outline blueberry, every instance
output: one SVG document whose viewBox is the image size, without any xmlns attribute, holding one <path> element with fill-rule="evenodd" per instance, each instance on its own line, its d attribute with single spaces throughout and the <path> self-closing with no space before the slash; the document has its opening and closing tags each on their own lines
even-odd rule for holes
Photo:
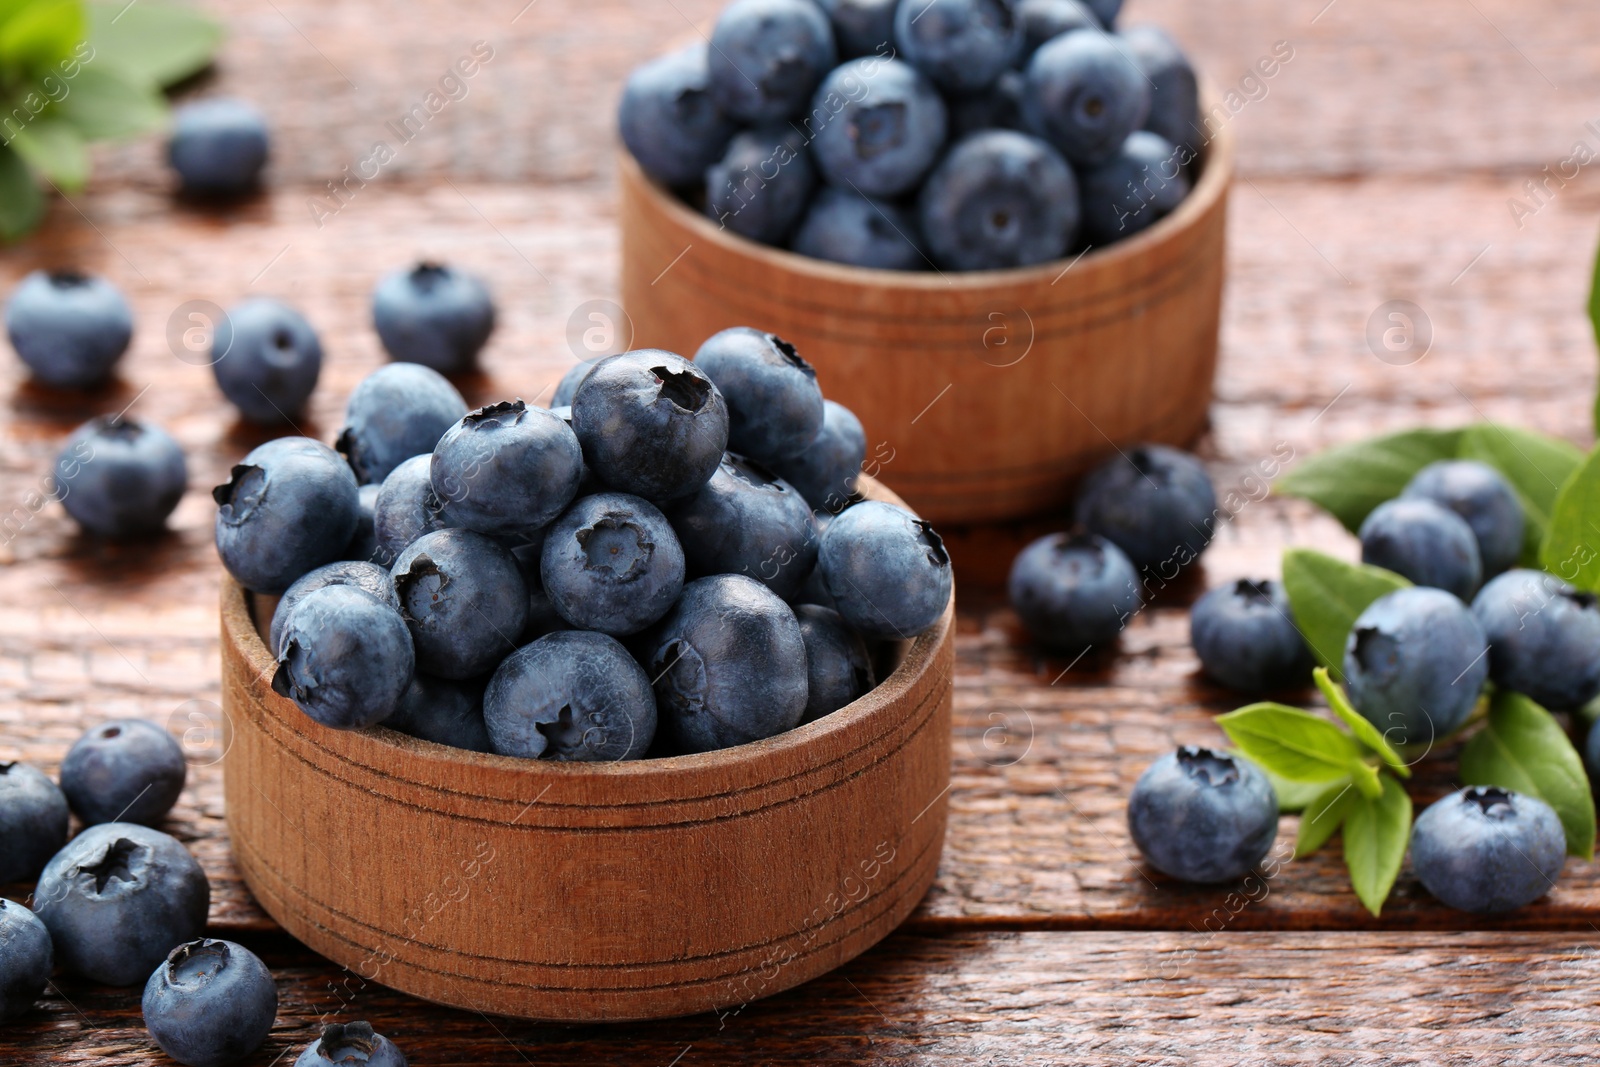
<svg viewBox="0 0 1600 1067">
<path fill-rule="evenodd" d="M 421 364 L 443 374 L 461 374 L 475 369 L 480 352 L 495 327 L 496 314 L 492 298 L 481 278 L 446 265 L 423 262 L 384 277 L 374 291 L 372 305 L 374 325 L 387 352 L 397 361 Z"/>
<path fill-rule="evenodd" d="M 1264 858 L 1276 835 L 1279 814 L 1276 793 L 1263 773 L 1245 760 L 1205 748 L 1184 745 L 1174 753 L 1159 758 L 1140 776 L 1129 798 L 1128 819 L 1131 836 L 1146 860 L 1159 871 L 1181 881 L 1204 883 L 1226 883 L 1246 876 Z"/>
<path fill-rule="evenodd" d="M 221 391 L 246 420 L 267 426 L 289 421 L 301 414 L 317 383 L 324 355 L 318 336 L 306 319 L 294 308 L 271 298 L 251 298 L 233 306 L 216 326 L 211 350 L 212 368 Z"/>
<path fill-rule="evenodd" d="M 145 984 L 141 1005 L 145 1026 L 158 1046 L 169 1056 L 188 1067 L 224 1067 L 244 1059 L 264 1042 L 276 1018 L 278 998 L 273 976 L 261 959 L 243 946 L 229 941 L 202 938 L 178 946 L 158 965 Z"/>
<path fill-rule="evenodd" d="M 793 487 L 816 511 L 834 512 L 842 510 L 854 495 L 866 452 L 865 432 L 858 418 L 847 408 L 833 401 L 825 401 L 823 425 L 815 439 L 800 454 L 771 462 L 774 472 Z"/>
<path fill-rule="evenodd" d="M 5 322 L 11 344 L 32 375 L 40 383 L 58 388 L 89 389 L 105 383 L 130 343 L 133 326 L 132 312 L 120 291 L 106 279 L 69 270 L 47 271 L 35 270 L 22 279 L 5 306 Z"/>
<path fill-rule="evenodd" d="M 1584 751 L 1585 764 L 1591 783 L 1600 780 L 1600 720 L 1597 720 L 1589 729 L 1587 734 Z"/>
<path fill-rule="evenodd" d="M 345 423 L 335 447 L 346 457 L 361 484 L 380 483 L 404 460 L 431 452 L 441 437 L 469 411 L 466 402 L 452 384 L 435 370 L 417 363 L 388 363 L 363 379 L 352 393 L 346 407 Z"/>
<path fill-rule="evenodd" d="M 825 580 L 820 567 L 814 567 L 793 602 L 797 604 L 812 604 L 832 608 L 836 607 L 834 599 L 827 589 Z M 812 518 L 816 524 L 819 547 L 820 541 L 826 530 L 836 516 L 826 511 L 815 511 Z"/>
<path fill-rule="evenodd" d="M 1110 644 L 1142 606 L 1137 572 L 1128 557 L 1111 542 L 1099 536 L 1058 533 L 1035 540 L 1015 558 L 1008 581 L 1008 593 L 1011 604 L 1037 643 L 1053 649 L 1079 652 L 1083 647 Z"/>
<path fill-rule="evenodd" d="M 1417 473 L 1401 493 L 1402 499 L 1424 499 L 1432 501 L 1458 514 L 1471 529 L 1477 542 L 1484 578 L 1492 577 L 1514 566 L 1522 554 L 1525 530 L 1525 512 L 1516 492 L 1499 472 L 1486 464 L 1468 460 L 1432 462 Z"/>
<path fill-rule="evenodd" d="M 903 57 L 946 92 L 971 92 L 990 86 L 1018 55 L 1023 45 L 1022 30 L 1010 0 L 902 0 L 895 14 L 895 44 Z"/>
<path fill-rule="evenodd" d="M 54 782 L 37 768 L 18 762 L 0 761 L 0 884 L 33 880 L 67 839 L 69 814 L 66 798 Z"/>
<path fill-rule="evenodd" d="M 756 241 L 782 246 L 803 217 L 817 180 L 801 131 L 785 124 L 741 132 L 731 140 L 724 155 L 706 170 L 706 214 L 724 228 Z"/>
<path fill-rule="evenodd" d="M 0 899 L 0 1023 L 20 1016 L 32 1009 L 48 984 L 54 965 L 54 953 L 49 932 L 33 911 L 14 901 Z"/>
<path fill-rule="evenodd" d="M 493 752 L 483 715 L 483 695 L 487 678 L 456 680 L 433 677 L 417 672 L 413 676 L 394 713 L 380 723 L 385 727 L 410 736 L 455 748 L 479 752 Z"/>
<path fill-rule="evenodd" d="M 345 560 L 324 565 L 309 572 L 297 579 L 281 597 L 273 614 L 269 631 L 268 647 L 275 657 L 280 651 L 280 640 L 288 618 L 300 600 L 313 591 L 332 585 L 347 585 L 363 590 L 398 611 L 401 605 L 389 570 L 372 562 Z"/>
<path fill-rule="evenodd" d="M 1469 609 L 1451 594 L 1433 588 L 1411 587 L 1389 593 L 1375 601 L 1359 615 L 1346 642 L 1343 669 L 1351 702 L 1394 744 L 1425 743 L 1447 735 L 1461 725 L 1477 701 L 1489 671 L 1484 631 Z"/>
<path fill-rule="evenodd" d="M 230 482 L 215 488 L 212 494 L 219 506 L 214 526 L 217 551 L 229 573 L 243 586 L 258 593 L 282 593 L 300 576 L 341 556 L 359 522 L 359 489 L 350 468 L 334 450 L 307 438 L 281 438 L 256 448 L 232 469 Z"/>
<path fill-rule="evenodd" d="M 954 97 L 947 101 L 949 125 L 949 139 L 953 144 L 970 134 L 992 129 L 1023 129 L 1021 101 L 1026 79 L 1020 71 L 1008 70 L 1001 74 L 994 84 L 975 93 Z"/>
<path fill-rule="evenodd" d="M 1209 591 L 1194 605 L 1191 615 L 1191 641 L 1206 673 L 1227 687 L 1248 692 L 1265 691 L 1306 684 L 1314 665 L 1310 651 L 1296 625 L 1284 587 L 1277 581 L 1243 579 Z"/>
<path fill-rule="evenodd" d="M 444 505 L 433 489 L 431 474 L 432 453 L 405 460 L 382 483 L 374 507 L 374 528 L 377 547 L 375 562 L 390 566 L 406 547 L 425 534 L 448 528 L 450 524 L 444 514 Z"/>
<path fill-rule="evenodd" d="M 814 369 L 793 346 L 776 335 L 748 327 L 732 327 L 715 334 L 704 343 L 694 357 L 694 363 L 712 380 L 727 405 L 729 425 L 727 449 L 763 462 L 798 455 L 816 439 L 824 421 L 824 402 Z"/>
<path fill-rule="evenodd" d="M 1142 127 L 1150 110 L 1150 83 L 1136 65 L 1109 34 L 1085 31 L 1060 35 L 1041 46 L 1028 63 L 1022 107 L 1027 127 L 1053 144 L 1075 166 L 1094 166 L 1109 160 L 1122 146 L 1129 134 Z"/>
<path fill-rule="evenodd" d="M 570 406 L 578 388 L 593 369 L 595 363 L 581 359 L 567 371 L 560 380 L 553 395 L 550 406 L 552 411 L 562 408 L 567 408 L 566 421 L 570 422 Z"/>
<path fill-rule="evenodd" d="M 869 651 L 862 637 L 848 626 L 838 612 L 820 605 L 802 604 L 794 609 L 804 645 L 807 663 L 807 701 L 801 724 L 812 722 L 841 708 L 869 692 L 876 683 Z"/>
<path fill-rule="evenodd" d="M 85 732 L 70 748 L 60 767 L 61 789 L 74 813 L 87 825 L 114 822 L 138 823 L 152 826 L 160 822 L 175 804 L 185 784 L 187 768 L 182 748 L 167 730 L 143 719 L 123 719 L 104 723 Z"/>
<path fill-rule="evenodd" d="M 1411 836 L 1411 864 L 1427 891 L 1449 907 L 1476 914 L 1491 914 L 1518 909 L 1544 895 L 1554 884 L 1565 862 L 1566 846 L 1564 830 L 1553 808 L 1538 798 L 1491 786 L 1470 786 L 1433 803 L 1416 819 Z"/>
<path fill-rule="evenodd" d="M 931 168 L 945 143 L 948 120 L 946 106 L 935 87 L 913 67 L 898 60 L 873 57 L 849 61 L 830 72 L 818 89 L 806 124 L 815 163 L 826 181 L 864 196 L 893 198 L 914 190 Z"/>
<path fill-rule="evenodd" d="M 74 430 L 58 455 L 54 470 L 57 496 L 68 513 L 86 532 L 113 540 L 133 539 L 161 531 L 187 488 L 187 464 L 181 447 L 167 432 L 153 424 L 120 416 L 98 416 Z"/>
<path fill-rule="evenodd" d="M 344 1067 L 407 1067 L 407 1058 L 389 1039 L 375 1032 L 368 1022 L 359 1021 L 325 1026 L 318 1037 L 295 1060 L 294 1067 L 327 1067 L 334 1064 Z"/>
<path fill-rule="evenodd" d="M 1545 572 L 1517 569 L 1498 576 L 1484 586 L 1472 603 L 1472 611 L 1489 644 L 1489 675 L 1496 685 L 1522 693 L 1550 710 L 1576 711 L 1600 694 L 1600 611 L 1594 594 L 1581 592 Z"/>
<path fill-rule="evenodd" d="M 882 502 L 868 501 L 850 506 L 829 524 L 819 546 L 818 563 L 837 610 L 851 627 L 872 638 L 909 639 L 933 627 L 943 615 L 953 588 L 952 568 L 942 540 L 931 526 L 902 508 Z"/>
<path fill-rule="evenodd" d="M 1022 29 L 1023 43 L 1020 59 L 1023 65 L 1044 43 L 1066 33 L 1082 29 L 1099 30 L 1103 28 L 1102 22 L 1088 6 L 1079 0 L 1016 0 L 1016 17 Z"/>
<path fill-rule="evenodd" d="M 1211 481 L 1196 457 L 1165 445 L 1138 445 L 1109 459 L 1086 477 L 1075 502 L 1075 519 L 1089 531 L 1118 545 L 1138 569 L 1157 568 L 1164 579 L 1174 577 L 1177 570 L 1199 556 L 1212 539 L 1217 512 L 1217 501 Z"/>
<path fill-rule="evenodd" d="M 792 242 L 792 250 L 805 256 L 864 268 L 890 270 L 922 270 L 927 264 L 919 248 L 915 217 L 897 204 L 868 198 L 844 189 L 823 186 L 814 198 Z"/>
<path fill-rule="evenodd" d="M 655 699 L 648 676 L 619 641 L 602 633 L 563 630 L 540 638 L 507 656 L 494 673 L 484 697 L 484 717 L 494 751 L 504 755 L 570 761 L 612 761 L 641 758 L 650 747 L 657 728 Z"/>
<path fill-rule="evenodd" d="M 1168 33 L 1155 25 L 1142 25 L 1129 28 L 1116 35 L 1122 46 L 1150 84 L 1150 110 L 1143 127 L 1173 144 L 1193 148 L 1208 140 L 1199 119 L 1199 98 L 1196 74 L 1187 57 Z"/>
<path fill-rule="evenodd" d="M 892 47 L 895 13 L 899 0 L 818 0 L 819 5 L 829 16 L 838 50 L 843 60 L 874 54 L 886 54 Z"/>
<path fill-rule="evenodd" d="M 1079 194 L 1073 172 L 1059 154 L 1040 139 L 1012 130 L 991 130 L 970 135 L 955 146 L 929 176 L 919 198 L 920 228 L 931 256 L 941 267 L 953 270 L 985 270 L 1032 265 L 1061 257 L 1071 244 L 1079 222 Z"/>
<path fill-rule="evenodd" d="M 800 112 L 825 74 L 837 64 L 837 55 L 830 22 L 813 0 L 734 0 L 722 11 L 711 34 L 709 60 L 711 97 L 722 111 L 740 122 L 753 125 L 783 121 Z"/>
<path fill-rule="evenodd" d="M 447 529 L 424 535 L 403 550 L 392 569 L 415 644 L 417 669 L 446 678 L 465 679 L 486 673 L 513 650 L 526 622 L 529 601 L 526 585 L 511 553 L 489 537 L 467 530 Z"/>
<path fill-rule="evenodd" d="M 1086 4 L 1105 29 L 1109 30 L 1113 28 L 1124 0 L 1085 0 Z"/>
<path fill-rule="evenodd" d="M 757 462 L 729 453 L 710 481 L 694 496 L 672 503 L 667 511 L 687 559 L 689 573 L 696 577 L 718 574 L 743 574 L 762 583 L 786 601 L 797 595 L 817 561 L 818 537 L 810 506 L 793 488 Z"/>
<path fill-rule="evenodd" d="M 619 108 L 619 127 L 623 142 L 645 172 L 667 186 L 685 187 L 701 180 L 707 167 L 719 158 L 736 129 L 735 123 L 718 108 L 711 98 L 707 44 L 699 43 L 660 57 L 635 69 L 625 83 Z"/>
<path fill-rule="evenodd" d="M 312 590 L 299 599 L 284 621 L 276 654 L 279 663 L 271 682 L 274 692 L 290 699 L 311 719 L 333 729 L 359 729 L 382 721 L 394 713 L 410 681 L 419 653 L 415 652 L 406 619 L 394 607 L 356 586 L 339 584 Z"/>
<path fill-rule="evenodd" d="M 577 390 L 572 405 L 572 425 L 591 471 L 607 486 L 659 503 L 696 492 L 716 471 L 728 443 L 729 415 L 723 398 L 704 371 L 674 353 L 649 349 L 628 352 L 599 362 Z"/>
<path fill-rule="evenodd" d="M 685 554 L 671 525 L 659 509 L 641 498 L 610 491 L 581 498 L 549 528 L 540 556 L 540 583 L 555 611 L 574 627 L 619 636 L 635 633 L 660 620 L 680 595 L 685 577 Z"/>
<path fill-rule="evenodd" d="M 440 438 L 432 453 L 430 472 L 434 491 L 444 503 L 444 517 L 453 525 L 491 535 L 504 536 L 546 525 L 572 502 L 583 474 L 584 457 L 576 436 L 563 420 L 546 409 L 529 406 L 516 399 L 481 408 L 467 414 Z"/>
<path fill-rule="evenodd" d="M 1131 133 L 1120 150 L 1109 160 L 1080 172 L 1083 237 L 1095 245 L 1108 244 L 1144 230 L 1176 209 L 1191 190 L 1191 183 L 1182 171 L 1177 149 L 1163 137 L 1145 130 Z"/>
<path fill-rule="evenodd" d="M 1477 542 L 1470 527 L 1460 516 L 1431 500 L 1416 498 L 1387 501 L 1375 508 L 1362 523 L 1359 530 L 1363 562 L 1388 569 L 1420 585 L 1443 589 L 1464 600 L 1470 600 L 1481 584 L 1482 568 Z"/>
<path fill-rule="evenodd" d="M 137 824 L 113 822 L 89 827 L 67 844 L 46 866 L 35 889 L 35 910 L 51 934 L 58 962 L 70 972 L 106 985 L 129 986 L 142 982 L 173 947 L 200 936 L 206 924 L 210 891 L 204 871 L 179 842 L 165 833 Z"/>
<path fill-rule="evenodd" d="M 259 111 L 246 101 L 232 98 L 210 98 L 186 104 L 176 109 L 173 116 L 173 131 L 167 147 L 168 160 L 177 173 L 185 193 L 206 197 L 230 197 L 250 192 L 258 186 L 261 172 L 269 156 L 269 134 L 265 120 Z"/>
<path fill-rule="evenodd" d="M 359 487 L 358 496 L 357 526 L 343 554 L 347 561 L 378 561 L 379 555 L 375 517 L 377 499 L 381 489 L 380 484 L 367 484 Z"/>
<path fill-rule="evenodd" d="M 766 587 L 745 575 L 718 575 L 689 582 L 676 606 L 642 643 L 641 659 L 654 682 L 660 733 L 670 747 L 681 752 L 711 751 L 764 739 L 796 727 L 807 705 L 807 662 L 801 630 L 792 609 Z"/>
</svg>

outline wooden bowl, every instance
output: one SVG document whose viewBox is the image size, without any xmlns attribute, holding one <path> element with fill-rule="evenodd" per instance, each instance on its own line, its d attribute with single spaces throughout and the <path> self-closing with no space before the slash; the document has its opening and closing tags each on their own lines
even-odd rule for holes
<svg viewBox="0 0 1600 1067">
<path fill-rule="evenodd" d="M 994 521 L 1054 511 L 1070 503 L 1072 479 L 1122 444 L 1144 440 L 1186 445 L 1204 429 L 1212 392 L 1223 286 L 1226 201 L 1233 170 L 1233 131 L 1228 124 L 1210 141 L 1194 191 L 1174 213 L 1127 240 L 1072 260 L 1015 270 L 953 273 L 866 270 L 824 262 L 753 242 L 724 230 L 645 176 L 626 150 L 620 160 L 622 256 L 621 287 L 636 347 L 657 347 L 692 355 L 711 334 L 734 325 L 755 326 L 784 336 L 816 367 L 826 395 L 855 410 L 868 431 L 868 470 L 891 484 L 924 517 L 937 524 Z"/>
<path fill-rule="evenodd" d="M 275 664 L 261 638 L 272 605 L 225 579 L 222 600 L 223 704 L 230 737 L 225 763 L 226 812 L 235 860 L 260 905 L 293 936 L 358 976 L 429 1000 L 488 1013 L 560 1021 L 635 1020 L 734 1007 L 800 984 L 860 954 L 903 922 L 930 886 L 942 851 L 950 770 L 954 600 L 934 629 L 895 650 L 898 667 L 871 693 L 824 719 L 765 741 L 705 754 L 609 764 L 555 763 L 465 752 L 377 728 L 348 733 L 321 727 L 269 688 Z M 868 496 L 899 502 L 879 486 L 866 484 Z"/>
</svg>

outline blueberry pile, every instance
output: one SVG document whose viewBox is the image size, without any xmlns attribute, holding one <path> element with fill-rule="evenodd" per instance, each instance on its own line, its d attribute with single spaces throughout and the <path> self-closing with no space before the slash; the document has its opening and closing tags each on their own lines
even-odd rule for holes
<svg viewBox="0 0 1600 1067">
<path fill-rule="evenodd" d="M 624 87 L 618 116 L 622 140 L 644 171 L 738 235 L 816 258 L 882 270 L 988 270 L 1032 265 L 1129 237 L 1174 210 L 1190 191 L 1200 137 L 1196 74 L 1170 36 L 1152 25 L 1115 30 L 1118 0 L 735 0 L 720 15 L 709 38 L 635 69 Z"/>
<path fill-rule="evenodd" d="M 719 749 L 767 738 L 836 711 L 876 685 L 881 643 L 915 637 L 941 618 L 953 588 L 949 558 L 937 533 L 902 508 L 855 496 L 866 443 L 860 422 L 845 408 L 824 399 L 811 366 L 781 337 L 735 327 L 709 338 L 692 360 L 661 350 L 637 350 L 579 366 L 564 379 L 549 410 L 514 399 L 471 410 L 447 379 L 420 364 L 394 363 L 372 374 L 352 393 L 337 451 L 308 438 L 278 438 L 248 453 L 217 490 L 216 548 L 228 572 L 249 591 L 279 596 L 267 639 L 278 666 L 271 685 L 317 723 L 344 730 L 378 725 L 462 749 L 568 761 L 604 761 Z"/>
</svg>

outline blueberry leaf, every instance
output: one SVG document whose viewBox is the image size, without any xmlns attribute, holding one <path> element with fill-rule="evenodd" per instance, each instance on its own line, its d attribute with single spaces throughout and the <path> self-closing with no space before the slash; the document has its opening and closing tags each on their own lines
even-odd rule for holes
<svg viewBox="0 0 1600 1067">
<path fill-rule="evenodd" d="M 1588 302 L 1588 311 L 1595 335 L 1597 347 L 1600 347 L 1600 249 L 1597 249 L 1595 267 Z M 1600 435 L 1600 394 L 1597 394 L 1595 403 L 1594 422 L 1597 435 Z"/>
<path fill-rule="evenodd" d="M 1523 505 L 1526 518 L 1525 542 L 1522 563 L 1528 566 L 1539 567 L 1539 553 L 1559 492 L 1566 481 L 1583 462 L 1583 453 L 1568 442 L 1509 425 L 1485 422 L 1473 425 L 1463 432 L 1459 452 L 1460 458 L 1480 460 L 1496 468 L 1508 479 Z"/>
<path fill-rule="evenodd" d="M 160 126 L 167 114 L 164 100 L 157 91 L 112 69 L 88 66 L 83 68 L 72 83 L 71 92 L 55 106 L 55 114 L 70 123 L 88 140 L 101 140 L 130 136 Z"/>
<path fill-rule="evenodd" d="M 1468 741 L 1460 756 L 1459 771 L 1462 781 L 1469 785 L 1493 785 L 1541 798 L 1555 810 L 1565 830 L 1568 854 L 1588 859 L 1593 857 L 1596 819 L 1593 797 L 1581 758 L 1560 725 L 1548 711 L 1523 695 L 1506 691 L 1494 695 L 1485 727 Z"/>
<path fill-rule="evenodd" d="M 54 118 L 40 118 L 17 130 L 10 140 L 10 146 L 28 165 L 65 191 L 72 191 L 82 187 L 89 174 L 89 161 L 86 144 L 81 134 L 70 124 Z"/>
<path fill-rule="evenodd" d="M 87 23 L 81 0 L 44 0 L 23 7 L 0 25 L 0 62 L 10 67 L 34 70 L 44 70 L 70 55 L 73 49 L 84 38 Z"/>
<path fill-rule="evenodd" d="M 1399 873 L 1409 840 L 1412 817 L 1412 806 L 1409 796 L 1394 778 L 1383 774 L 1381 795 L 1373 799 L 1351 791 L 1342 825 L 1344 854 L 1352 885 L 1359 899 L 1375 917 L 1379 915 Z"/>
<path fill-rule="evenodd" d="M 220 25 L 190 8 L 148 0 L 129 5 L 123 0 L 108 3 L 94 2 L 87 4 L 89 19 L 88 40 L 95 50 L 96 62 L 118 71 L 135 82 L 155 87 L 167 87 L 208 67 L 223 35 Z"/>
<path fill-rule="evenodd" d="M 1324 508 L 1354 533 L 1369 513 L 1380 504 L 1399 495 L 1404 486 L 1424 465 L 1456 456 L 1461 431 L 1420 428 L 1328 449 L 1302 462 L 1274 483 L 1275 492 L 1304 498 Z"/>
<path fill-rule="evenodd" d="M 1360 795 L 1353 787 L 1353 782 L 1340 780 L 1322 788 L 1302 812 L 1295 848 L 1295 858 L 1303 858 L 1317 851 L 1338 831 L 1349 809 Z"/>
<path fill-rule="evenodd" d="M 1410 771 L 1400 756 L 1376 727 L 1356 710 L 1341 687 L 1334 682 L 1325 668 L 1317 667 L 1313 673 L 1314 682 L 1327 700 L 1335 715 L 1348 726 L 1357 741 L 1382 759 L 1387 766 L 1402 778 L 1410 778 Z"/>
<path fill-rule="evenodd" d="M 1275 774 L 1295 782 L 1326 782 L 1349 777 L 1359 768 L 1366 769 L 1360 748 L 1350 736 L 1320 717 L 1285 705 L 1264 702 L 1251 705 L 1218 717 L 1217 723 L 1247 758 Z"/>
<path fill-rule="evenodd" d="M 1600 449 L 1597 449 L 1567 480 L 1556 499 L 1541 551 L 1541 561 L 1545 569 L 1583 591 L 1600 591 L 1600 553 L 1593 547 L 1600 538 Z"/>
<path fill-rule="evenodd" d="M 17 240 L 36 227 L 44 214 L 45 202 L 28 167 L 16 153 L 8 148 L 0 147 L 0 238 L 9 241 Z"/>
<path fill-rule="evenodd" d="M 1302 811 L 1327 788 L 1326 783 L 1295 781 L 1284 777 L 1268 769 L 1257 764 L 1258 769 L 1267 777 L 1275 792 L 1280 813 L 1292 813 Z M 1225 751 L 1239 758 L 1247 758 L 1239 749 L 1230 748 Z"/>
<path fill-rule="evenodd" d="M 1392 572 L 1369 565 L 1348 563 L 1314 550 L 1293 548 L 1283 555 L 1283 580 L 1295 620 L 1317 660 L 1335 678 L 1340 680 L 1345 644 L 1354 622 L 1363 610 L 1382 595 L 1411 585 L 1406 579 Z"/>
</svg>

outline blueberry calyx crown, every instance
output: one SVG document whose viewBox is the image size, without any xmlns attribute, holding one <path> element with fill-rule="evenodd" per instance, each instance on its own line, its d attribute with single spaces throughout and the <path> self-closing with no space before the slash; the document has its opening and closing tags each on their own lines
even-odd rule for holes
<svg viewBox="0 0 1600 1067">
<path fill-rule="evenodd" d="M 91 280 L 88 274 L 73 268 L 63 268 L 49 271 L 47 276 L 52 285 L 57 288 L 75 288 L 88 285 Z"/>
<path fill-rule="evenodd" d="M 921 519 L 912 519 L 913 525 L 917 529 L 919 538 L 928 548 L 928 560 L 936 567 L 948 567 L 950 563 L 950 558 L 942 538 L 929 522 Z"/>
<path fill-rule="evenodd" d="M 1234 588 L 1235 595 L 1249 603 L 1255 604 L 1272 605 L 1271 585 L 1269 581 L 1243 578 L 1236 581 Z"/>
<path fill-rule="evenodd" d="M 514 415 L 519 418 L 528 410 L 525 402 L 518 398 L 511 400 L 498 402 L 478 409 L 467 414 L 462 421 L 465 426 L 476 426 L 483 423 L 488 423 L 495 427 L 501 425 L 500 417 L 504 415 Z M 512 418 L 512 422 L 518 421 Z"/>
<path fill-rule="evenodd" d="M 648 562 L 653 556 L 656 546 L 642 526 L 616 514 L 607 514 L 575 532 L 574 538 L 584 553 L 584 567 L 593 570 L 603 569 L 624 580 L 642 577 L 648 568 Z M 637 553 L 624 561 L 619 559 L 626 542 L 619 543 L 620 537 L 595 539 L 596 533 L 632 534 Z"/>
<path fill-rule="evenodd" d="M 710 398 L 712 387 L 709 380 L 688 370 L 673 370 L 665 366 L 651 367 L 651 372 L 660 387 L 658 395 L 686 412 L 694 413 L 700 411 Z"/>
<path fill-rule="evenodd" d="M 318 1056 L 330 1062 L 346 1062 L 351 1058 L 339 1054 L 351 1051 L 361 1053 L 363 1061 L 377 1049 L 377 1036 L 370 1023 L 363 1021 L 354 1021 L 349 1023 L 330 1024 L 322 1030 L 318 1043 Z"/>
<path fill-rule="evenodd" d="M 1600 599 L 1595 593 L 1573 589 L 1564 589 L 1558 594 L 1583 611 L 1594 610 L 1600 603 Z"/>
<path fill-rule="evenodd" d="M 215 487 L 212 491 L 213 500 L 228 513 L 223 516 L 225 521 L 241 521 L 248 512 L 248 508 L 237 514 L 232 510 L 235 496 L 242 487 L 245 479 L 255 472 L 265 474 L 259 466 L 248 464 L 239 464 L 232 467 L 229 481 Z M 241 504 L 250 504 L 254 502 L 247 497 Z"/>
<path fill-rule="evenodd" d="M 1359 628 L 1354 631 L 1354 657 L 1364 670 L 1371 671 L 1386 663 L 1392 663 L 1395 657 L 1395 641 L 1378 627 L 1369 626 Z"/>
<path fill-rule="evenodd" d="M 7 775 L 14 767 L 18 765 L 17 761 L 0 761 L 0 775 Z"/>
<path fill-rule="evenodd" d="M 1176 761 L 1188 776 L 1210 786 L 1215 787 L 1237 782 L 1241 776 L 1238 765 L 1232 757 L 1205 747 L 1185 745 L 1178 748 Z"/>
<path fill-rule="evenodd" d="M 206 938 L 202 938 L 178 945 L 169 954 L 165 964 L 168 980 L 175 982 L 195 982 L 212 978 L 226 968 L 230 955 L 227 942 Z"/>
<path fill-rule="evenodd" d="M 783 361 L 805 373 L 809 378 L 816 379 L 815 371 L 812 365 L 800 355 L 794 345 L 775 334 L 768 333 L 766 337 L 770 344 L 779 354 Z"/>
<path fill-rule="evenodd" d="M 394 576 L 395 585 L 403 601 L 408 597 L 410 589 L 424 578 L 432 576 L 439 579 L 438 588 L 433 595 L 434 600 L 438 598 L 450 583 L 450 576 L 442 570 L 432 558 L 425 553 L 421 553 L 412 560 L 405 572 Z"/>
<path fill-rule="evenodd" d="M 432 261 L 424 260 L 418 262 L 410 273 L 410 279 L 414 286 L 424 289 L 432 289 L 449 275 L 449 268 L 443 264 Z"/>
<path fill-rule="evenodd" d="M 1464 804 L 1476 804 L 1484 815 L 1493 818 L 1506 818 L 1515 814 L 1514 798 L 1516 794 L 1503 788 L 1492 786 L 1472 786 L 1464 790 L 1462 798 Z"/>
<path fill-rule="evenodd" d="M 146 432 L 145 426 L 136 420 L 127 418 L 121 415 L 98 416 L 94 421 L 96 432 L 102 436 L 124 441 L 136 440 Z"/>
<path fill-rule="evenodd" d="M 139 844 L 126 838 L 119 838 L 107 846 L 100 859 L 91 864 L 80 865 L 77 869 L 78 873 L 90 875 L 94 880 L 94 893 L 103 893 L 112 879 L 133 882 L 138 880 L 131 870 L 131 859 L 142 848 Z"/>
</svg>

